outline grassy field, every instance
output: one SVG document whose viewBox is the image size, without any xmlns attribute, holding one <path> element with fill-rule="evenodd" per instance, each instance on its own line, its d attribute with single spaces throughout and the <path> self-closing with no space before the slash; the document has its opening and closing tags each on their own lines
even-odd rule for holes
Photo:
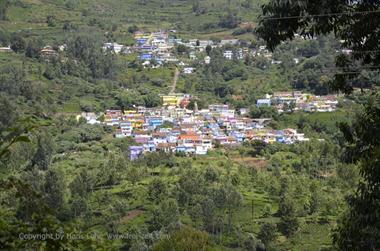
<svg viewBox="0 0 380 251">
<path fill-rule="evenodd" d="M 227 38 L 231 37 L 232 31 L 218 27 L 221 16 L 226 15 L 230 12 L 237 13 L 242 22 L 255 22 L 260 12 L 260 7 L 264 0 L 252 1 L 249 8 L 243 7 L 246 0 L 231 1 L 227 0 L 214 0 L 200 1 L 200 6 L 207 11 L 203 14 L 197 14 L 193 12 L 193 1 L 166 1 L 153 0 L 147 1 L 129 0 L 82 0 L 78 1 L 68 0 L 19 0 L 12 3 L 7 14 L 8 21 L 0 21 L 0 29 L 10 32 L 22 32 L 31 36 L 43 36 L 44 40 L 55 42 L 63 41 L 71 32 L 92 34 L 102 36 L 112 29 L 113 36 L 118 42 L 128 44 L 132 42 L 131 36 L 128 32 L 128 27 L 136 25 L 141 29 L 149 31 L 164 29 L 176 29 L 179 35 L 185 38 L 196 36 L 200 38 L 208 38 L 212 37 Z M 63 31 L 62 27 L 67 21 L 77 27 L 76 31 Z M 48 27 L 47 16 L 54 16 L 54 24 Z M 239 37 L 252 39 L 252 35 L 242 35 Z"/>
<path fill-rule="evenodd" d="M 265 1 L 255 1 L 250 4 L 250 8 L 243 7 L 246 1 L 240 0 L 236 1 L 222 0 L 218 0 L 200 1 L 200 6 L 206 9 L 206 13 L 198 15 L 193 12 L 193 1 L 163 1 L 155 0 L 147 1 L 144 5 L 142 1 L 132 0 L 83 0 L 79 1 L 67 0 L 66 1 L 60 0 L 53 1 L 45 0 L 21 0 L 13 2 L 7 13 L 8 21 L 0 21 L 0 28 L 10 32 L 24 32 L 32 36 L 41 36 L 52 41 L 64 39 L 68 34 L 62 31 L 63 24 L 68 21 L 78 26 L 79 32 L 103 35 L 104 31 L 109 31 L 115 24 L 117 28 L 114 32 L 114 36 L 122 41 L 127 41 L 130 37 L 127 30 L 129 26 L 136 25 L 142 29 L 147 30 L 170 29 L 177 29 L 180 36 L 189 37 L 197 33 L 202 38 L 209 38 L 210 36 L 221 37 L 231 37 L 231 31 L 217 27 L 221 16 L 225 15 L 229 12 L 237 13 L 242 22 L 254 22 L 260 11 L 260 6 Z M 46 21 L 48 16 L 54 16 L 54 25 L 48 26 Z M 212 23 L 211 29 L 205 29 L 204 27 Z"/>
</svg>

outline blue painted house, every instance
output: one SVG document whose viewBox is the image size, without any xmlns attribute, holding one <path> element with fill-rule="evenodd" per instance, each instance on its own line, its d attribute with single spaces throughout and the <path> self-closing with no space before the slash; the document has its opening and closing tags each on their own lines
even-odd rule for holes
<svg viewBox="0 0 380 251">
<path fill-rule="evenodd" d="M 129 147 L 130 151 L 130 160 L 132 160 L 132 161 L 137 159 L 143 154 L 144 148 L 143 146 L 131 146 Z"/>
<path fill-rule="evenodd" d="M 140 55 L 140 60 L 143 61 L 148 61 L 152 60 L 153 57 L 152 54 L 148 53 L 143 53 L 141 54 Z"/>
<path fill-rule="evenodd" d="M 145 143 L 143 146 L 145 152 L 155 152 L 156 150 L 156 146 L 153 140 L 149 140 L 146 145 Z"/>
<path fill-rule="evenodd" d="M 163 119 L 160 117 L 151 117 L 147 119 L 147 122 L 149 126 L 155 129 L 156 128 L 159 126 L 161 126 L 163 123 Z"/>
<path fill-rule="evenodd" d="M 136 42 L 141 45 L 145 44 L 147 41 L 147 39 L 145 38 L 138 38 L 140 39 L 136 39 Z"/>
<path fill-rule="evenodd" d="M 271 105 L 271 100 L 269 99 L 258 99 L 257 102 L 257 107 L 266 107 L 264 106 L 270 107 Z"/>
</svg>

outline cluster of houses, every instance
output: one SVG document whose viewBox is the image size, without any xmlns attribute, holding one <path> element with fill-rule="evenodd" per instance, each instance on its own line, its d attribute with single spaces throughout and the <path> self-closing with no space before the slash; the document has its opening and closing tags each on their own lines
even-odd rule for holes
<svg viewBox="0 0 380 251">
<path fill-rule="evenodd" d="M 235 109 L 231 109 L 228 105 L 222 104 L 211 105 L 206 109 L 198 109 L 195 101 L 193 110 L 187 109 L 191 96 L 184 94 L 174 94 L 172 95 L 162 96 L 164 107 L 156 108 L 135 107 L 135 109 L 123 111 L 119 110 L 107 110 L 104 115 L 104 120 L 101 122 L 97 120 L 97 116 L 93 114 L 82 114 L 90 124 L 101 123 L 115 128 L 114 137 L 119 138 L 132 137 L 137 144 L 130 147 L 130 156 L 131 160 L 135 160 L 143 154 L 147 152 L 152 152 L 161 151 L 169 153 L 182 153 L 188 155 L 203 155 L 217 146 L 236 146 L 245 141 L 254 140 L 259 140 L 268 143 L 280 142 L 287 144 L 292 144 L 296 142 L 309 141 L 302 133 L 298 133 L 295 129 L 273 130 L 265 126 L 267 119 L 250 119 L 239 114 Z"/>
<path fill-rule="evenodd" d="M 273 54 L 269 52 L 265 46 L 261 46 L 256 49 L 249 48 L 246 43 L 244 45 L 239 39 L 224 39 L 219 41 L 194 39 L 184 40 L 175 36 L 170 36 L 170 32 L 161 30 L 154 32 L 135 31 L 133 35 L 135 42 L 134 46 L 126 46 L 116 43 L 106 43 L 102 46 L 104 50 L 110 50 L 117 54 L 121 54 L 138 53 L 138 56 L 144 67 L 156 68 L 165 63 L 171 62 L 179 65 L 180 66 L 185 66 L 186 64 L 178 59 L 173 52 L 175 47 L 181 45 L 186 47 L 188 52 L 188 56 L 190 60 L 201 60 L 206 64 L 211 63 L 211 59 L 208 55 L 203 58 L 198 58 L 200 54 L 199 53 L 205 52 L 207 47 L 216 48 L 220 48 L 227 45 L 233 46 L 234 49 L 227 49 L 223 51 L 223 56 L 229 60 L 235 59 L 242 60 L 249 55 L 253 57 L 261 56 L 272 62 L 272 64 L 278 64 L 283 62 L 272 60 Z M 186 67 L 183 73 L 189 74 L 196 70 L 190 67 Z"/>
<path fill-rule="evenodd" d="M 338 95 L 333 95 L 317 96 L 310 94 L 297 91 L 291 92 L 276 92 L 271 95 L 267 94 L 265 98 L 257 100 L 257 107 L 271 106 L 275 107 L 279 113 L 290 111 L 320 112 L 332 112 L 337 110 L 338 103 Z"/>
</svg>

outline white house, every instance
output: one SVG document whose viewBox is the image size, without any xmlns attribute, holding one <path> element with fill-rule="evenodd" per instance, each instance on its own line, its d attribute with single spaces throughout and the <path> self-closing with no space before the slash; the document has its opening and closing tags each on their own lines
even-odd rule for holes
<svg viewBox="0 0 380 251">
<path fill-rule="evenodd" d="M 110 50 L 116 53 L 117 54 L 119 54 L 122 50 L 124 46 L 125 45 L 123 45 L 116 43 L 105 43 L 103 46 L 103 50 Z"/>
<path fill-rule="evenodd" d="M 229 60 L 231 60 L 233 57 L 233 52 L 230 50 L 226 50 L 225 52 L 224 50 L 223 56 Z"/>
<path fill-rule="evenodd" d="M 239 44 L 239 40 L 237 39 L 224 39 L 226 40 L 221 40 L 220 45 L 224 46 L 229 44 L 232 45 L 237 45 Z"/>
<path fill-rule="evenodd" d="M 193 60 L 197 59 L 197 57 L 194 51 L 193 51 L 189 53 L 189 57 L 192 61 Z"/>
<path fill-rule="evenodd" d="M 12 52 L 13 51 L 10 47 L 10 46 L 6 47 L 0 47 L 0 52 Z"/>
<path fill-rule="evenodd" d="M 193 73 L 195 69 L 192 67 L 186 67 L 188 68 L 184 68 L 183 71 L 184 74 L 192 74 Z"/>
<path fill-rule="evenodd" d="M 204 59 L 205 64 L 210 64 L 211 60 L 212 59 L 208 56 L 207 55 Z"/>
</svg>

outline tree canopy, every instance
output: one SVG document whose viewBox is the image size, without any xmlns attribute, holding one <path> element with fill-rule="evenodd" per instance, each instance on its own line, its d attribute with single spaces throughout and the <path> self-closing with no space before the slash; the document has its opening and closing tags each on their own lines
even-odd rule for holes
<svg viewBox="0 0 380 251">
<path fill-rule="evenodd" d="M 284 41 L 294 39 L 297 34 L 306 37 L 313 37 L 330 33 L 334 33 L 337 38 L 342 40 L 342 47 L 351 49 L 352 53 L 348 55 L 344 54 L 337 54 L 336 59 L 337 74 L 335 76 L 335 83 L 334 87 L 347 93 L 352 92 L 352 87 L 347 80 L 352 78 L 360 73 L 357 67 L 355 70 L 355 61 L 359 61 L 361 68 L 376 70 L 380 69 L 380 52 L 379 48 L 380 32 L 378 25 L 380 22 L 380 1 L 349 1 L 345 0 L 301 1 L 295 1 L 287 0 L 285 1 L 273 0 L 263 6 L 263 14 L 257 32 L 267 43 L 268 47 L 272 50 Z"/>
</svg>

